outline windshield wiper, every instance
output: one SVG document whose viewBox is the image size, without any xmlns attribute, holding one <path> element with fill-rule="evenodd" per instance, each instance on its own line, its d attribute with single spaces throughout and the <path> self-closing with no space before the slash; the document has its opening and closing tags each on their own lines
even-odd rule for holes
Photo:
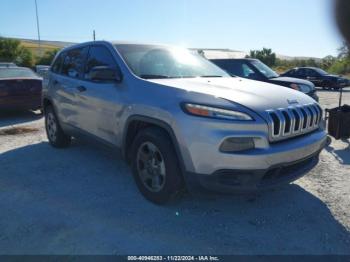
<svg viewBox="0 0 350 262">
<path fill-rule="evenodd" d="M 141 78 L 148 79 L 163 79 L 172 78 L 172 77 L 164 75 L 150 74 L 144 74 L 140 75 Z"/>
</svg>

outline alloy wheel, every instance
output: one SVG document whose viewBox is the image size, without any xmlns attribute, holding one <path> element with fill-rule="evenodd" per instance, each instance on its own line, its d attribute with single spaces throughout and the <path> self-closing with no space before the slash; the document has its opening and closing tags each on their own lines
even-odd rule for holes
<svg viewBox="0 0 350 262">
<path fill-rule="evenodd" d="M 150 142 L 145 142 L 138 148 L 137 157 L 137 170 L 143 184 L 147 189 L 153 192 L 158 192 L 162 190 L 165 184 L 166 175 L 166 171 L 164 159 L 160 151 L 157 146 Z"/>
</svg>

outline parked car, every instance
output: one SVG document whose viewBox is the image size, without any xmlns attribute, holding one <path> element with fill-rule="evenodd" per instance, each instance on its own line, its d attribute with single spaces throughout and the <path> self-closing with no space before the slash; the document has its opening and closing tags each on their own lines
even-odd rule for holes
<svg viewBox="0 0 350 262">
<path fill-rule="evenodd" d="M 42 79 L 34 73 L 31 69 L 22 67 L 0 67 L 0 109 L 23 109 L 36 110 L 41 108 Z"/>
<path fill-rule="evenodd" d="M 282 75 L 282 76 L 299 78 L 302 79 L 306 79 L 314 83 L 317 87 L 321 87 L 324 89 L 332 89 L 337 90 L 344 87 L 350 86 L 350 81 L 347 79 L 343 77 L 336 75 L 334 75 L 330 74 L 323 70 L 319 68 L 313 67 L 298 67 L 300 68 L 295 68 L 288 71 L 283 74 Z"/>
<path fill-rule="evenodd" d="M 35 68 L 36 73 L 40 76 L 44 78 L 45 78 L 45 77 L 47 74 L 50 68 L 50 66 L 44 65 L 36 65 Z"/>
<path fill-rule="evenodd" d="M 134 178 L 141 193 L 149 200 L 159 204 L 165 203 L 183 189 L 185 184 L 190 191 L 202 187 L 225 192 L 258 190 L 290 182 L 302 176 L 309 171 L 317 164 L 319 154 L 326 142 L 326 134 L 324 130 L 321 108 L 312 98 L 298 91 L 269 84 L 230 76 L 224 71 L 199 55 L 193 55 L 187 49 L 158 45 L 126 44 L 95 41 L 68 47 L 58 53 L 50 70 L 48 83 L 43 90 L 43 103 L 47 136 L 51 145 L 55 147 L 65 147 L 69 145 L 72 137 L 86 136 L 119 148 L 132 169 Z"/>
<path fill-rule="evenodd" d="M 18 66 L 14 63 L 10 62 L 0 62 L 0 68 L 5 67 L 16 67 Z"/>
<path fill-rule="evenodd" d="M 226 71 L 232 76 L 237 76 L 254 80 L 266 82 L 283 86 L 297 90 L 302 92 L 310 96 L 318 102 L 318 98 L 314 84 L 309 81 L 288 77 L 284 77 L 280 76 L 274 71 L 266 65 L 257 59 L 246 58 L 244 59 L 236 59 L 231 58 L 227 59 L 210 59 L 210 61 L 214 63 Z"/>
</svg>

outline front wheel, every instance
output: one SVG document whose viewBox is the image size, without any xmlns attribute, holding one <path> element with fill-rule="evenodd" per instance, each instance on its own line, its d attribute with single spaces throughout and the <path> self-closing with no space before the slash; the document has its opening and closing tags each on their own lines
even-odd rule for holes
<svg viewBox="0 0 350 262">
<path fill-rule="evenodd" d="M 171 141 L 166 132 L 159 128 L 155 127 L 151 127 L 143 130 L 137 135 L 133 143 L 131 156 L 132 158 L 131 164 L 135 181 L 140 191 L 145 198 L 157 204 L 164 204 L 175 197 L 184 187 L 181 171 L 180 171 L 178 159 Z"/>
<path fill-rule="evenodd" d="M 66 147 L 70 145 L 71 141 L 71 137 L 65 134 L 60 125 L 57 117 L 54 111 L 52 106 L 48 106 L 45 110 L 45 124 L 47 136 L 50 144 L 55 147 L 60 148 Z"/>
</svg>

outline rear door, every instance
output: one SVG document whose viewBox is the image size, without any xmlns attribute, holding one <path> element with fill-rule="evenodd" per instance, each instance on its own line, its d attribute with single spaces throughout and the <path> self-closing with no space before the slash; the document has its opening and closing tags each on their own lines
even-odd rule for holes
<svg viewBox="0 0 350 262">
<path fill-rule="evenodd" d="M 62 60 L 57 62 L 57 63 L 61 62 L 61 66 L 54 64 L 52 69 L 52 73 L 50 77 L 50 86 L 54 87 L 55 91 L 54 95 L 54 99 L 56 108 L 56 112 L 61 121 L 74 127 L 79 127 L 80 125 L 77 119 L 77 95 L 81 92 L 80 88 L 82 84 L 83 70 L 84 63 L 88 52 L 88 47 L 82 47 L 69 50 L 61 55 L 57 60 Z"/>
<path fill-rule="evenodd" d="M 123 97 L 125 89 L 122 83 L 118 83 L 111 81 L 93 81 L 88 79 L 88 76 L 91 69 L 97 66 L 107 66 L 118 71 L 118 66 L 116 61 L 112 54 L 112 50 L 105 45 L 101 44 L 91 45 L 84 71 L 84 81 L 82 84 L 84 91 L 77 94 L 78 98 L 78 121 L 83 129 L 89 133 L 112 144 L 116 144 L 116 132 L 119 119 L 118 116 L 123 108 Z"/>
</svg>

